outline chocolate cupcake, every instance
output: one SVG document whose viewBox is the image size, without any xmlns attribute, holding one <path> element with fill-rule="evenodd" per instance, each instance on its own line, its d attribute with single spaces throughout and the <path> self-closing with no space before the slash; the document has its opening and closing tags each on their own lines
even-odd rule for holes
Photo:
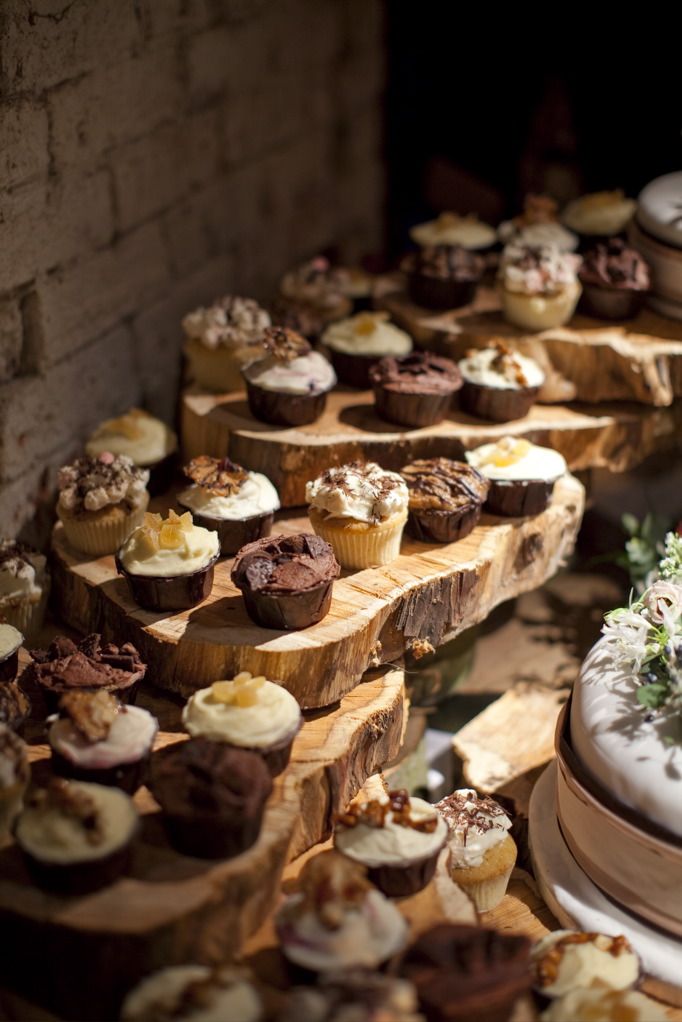
<svg viewBox="0 0 682 1022">
<path fill-rule="evenodd" d="M 472 303 L 476 289 L 485 269 L 485 263 L 482 257 L 459 245 L 438 244 L 424 247 L 406 257 L 401 267 L 407 275 L 409 295 L 416 304 L 432 310 L 453 309 Z"/>
<path fill-rule="evenodd" d="M 242 384 L 240 371 L 243 366 L 265 354 L 262 344 L 263 333 L 271 324 L 270 316 L 255 300 L 239 296 L 227 295 L 217 299 L 209 306 L 196 309 L 183 318 L 182 325 L 185 335 L 184 353 L 188 361 L 188 375 L 198 386 L 212 392 L 228 392 L 240 389 Z"/>
<path fill-rule="evenodd" d="M 18 665 L 18 654 L 24 640 L 22 633 L 14 626 L 0 622 L 0 683 L 11 682 L 16 676 Z"/>
<path fill-rule="evenodd" d="M 485 1022 L 507 1022 L 517 999 L 528 991 L 530 986 L 530 971 L 529 967 L 530 941 L 525 936 L 510 934 L 480 927 L 442 924 L 426 932 L 411 945 L 401 961 L 400 972 L 417 987 L 420 1004 L 429 1022 L 470 1022 L 473 1018 Z"/>
<path fill-rule="evenodd" d="M 311 340 L 316 340 L 328 324 L 348 316 L 352 310 L 352 303 L 346 292 L 349 277 L 344 269 L 332 266 L 325 256 L 317 256 L 307 262 L 287 272 L 280 282 L 279 293 L 273 312 L 274 321 L 298 331 Z"/>
<path fill-rule="evenodd" d="M 327 393 L 336 385 L 336 375 L 330 363 L 319 352 L 313 351 L 308 341 L 301 335 L 287 328 L 276 326 L 265 331 L 262 340 L 266 353 L 265 357 L 251 363 L 242 369 L 250 411 L 255 418 L 273 425 L 297 426 L 313 423 L 325 410 Z"/>
<path fill-rule="evenodd" d="M 467 462 L 491 482 L 485 506 L 490 513 L 510 517 L 538 514 L 547 507 L 557 479 L 566 473 L 567 465 L 562 455 L 552 449 L 536 446 L 523 438 L 505 437 L 498 441 L 483 445 L 466 453 Z"/>
<path fill-rule="evenodd" d="M 140 707 L 121 705 L 115 697 L 105 690 L 95 692 L 73 691 L 64 694 L 59 701 L 60 717 L 51 724 L 48 734 L 48 740 L 52 753 L 52 767 L 54 772 L 63 777 L 117 787 L 132 795 L 144 781 L 146 769 L 158 728 L 158 722 L 152 714 Z"/>
<path fill-rule="evenodd" d="M 163 968 L 145 977 L 126 995 L 121 1008 L 121 1022 L 261 1022 L 264 1018 L 263 1003 L 248 970 L 234 966 L 218 965 L 212 967 L 199 964 L 182 964 Z"/>
<path fill-rule="evenodd" d="M 136 648 L 128 642 L 120 646 L 111 643 L 103 644 L 101 634 L 92 633 L 77 644 L 67 637 L 56 637 L 46 650 L 31 650 L 32 661 L 22 676 L 22 682 L 35 683 L 43 695 L 50 710 L 56 710 L 61 697 L 70 692 L 96 692 L 102 690 L 109 692 L 123 702 L 134 703 L 138 686 L 146 672 L 146 666 L 141 660 Z"/>
<path fill-rule="evenodd" d="M 262 627 L 289 630 L 303 629 L 322 620 L 330 608 L 333 580 L 339 576 L 340 569 L 330 544 L 314 534 L 300 533 L 289 536 L 281 535 L 263 539 L 248 544 L 240 550 L 233 564 L 231 575 L 232 582 L 242 593 L 248 615 Z"/>
<path fill-rule="evenodd" d="M 85 445 L 87 454 L 94 458 L 106 453 L 127 457 L 139 468 L 148 471 L 148 491 L 154 495 L 162 493 L 169 488 L 172 482 L 176 466 L 178 443 L 175 433 L 161 420 L 138 408 L 131 408 L 121 416 L 102 422 Z"/>
<path fill-rule="evenodd" d="M 630 247 L 621 238 L 614 238 L 591 249 L 585 254 L 579 274 L 583 288 L 580 309 L 589 315 L 608 320 L 621 320 L 633 318 L 638 313 L 651 286 L 649 267 L 638 251 Z"/>
<path fill-rule="evenodd" d="M 31 701 L 18 681 L 14 681 L 0 685 L 0 722 L 20 734 L 31 713 Z"/>
<path fill-rule="evenodd" d="M 460 394 L 460 406 L 470 414 L 480 418 L 501 422 L 522 418 L 528 413 L 545 379 L 544 373 L 535 361 L 514 351 L 505 342 L 497 341 L 484 348 L 469 351 L 464 359 L 458 363 L 464 381 Z"/>
<path fill-rule="evenodd" d="M 445 458 L 416 460 L 401 471 L 409 492 L 409 513 L 407 530 L 415 538 L 423 542 L 452 543 L 468 535 L 478 522 L 490 485 L 482 475 L 465 463 Z"/>
<path fill-rule="evenodd" d="M 49 579 L 45 556 L 21 543 L 14 540 L 5 539 L 0 541 L 0 620 L 18 629 L 28 641 L 33 641 L 43 625 L 49 590 Z"/>
<path fill-rule="evenodd" d="M 245 544 L 270 534 L 275 512 L 281 506 L 277 492 L 267 477 L 260 473 L 248 471 L 226 458 L 219 459 L 200 455 L 191 461 L 183 470 L 192 485 L 180 492 L 177 499 L 180 506 L 190 511 L 197 524 L 218 534 L 221 554 L 225 556 L 232 556 Z"/>
<path fill-rule="evenodd" d="M 433 806 L 421 799 L 409 796 L 406 790 L 396 790 L 379 799 L 353 804 L 338 817 L 334 834 L 334 845 L 339 852 L 367 868 L 369 879 L 386 895 L 399 897 L 411 895 L 422 889 L 431 879 L 435 871 L 439 855 L 447 840 L 448 826 Z"/>
<path fill-rule="evenodd" d="M 329 352 L 340 381 L 352 387 L 366 390 L 370 384 L 370 369 L 381 359 L 388 356 L 399 357 L 409 354 L 413 346 L 411 337 L 390 322 L 388 313 L 384 312 L 361 313 L 333 324 L 326 329 L 322 337 L 322 342 Z"/>
<path fill-rule="evenodd" d="M 15 820 L 22 807 L 22 801 L 30 776 L 30 769 L 27 753 L 27 745 L 5 724 L 0 724 L 0 845 L 4 844 L 12 829 Z"/>
<path fill-rule="evenodd" d="M 376 410 L 380 416 L 390 422 L 416 428 L 436 424 L 446 417 L 451 406 L 453 396 L 462 385 L 461 372 L 452 360 L 427 352 L 417 352 L 398 358 L 391 356 L 382 359 L 371 368 L 369 375 L 374 393 Z"/>
<path fill-rule="evenodd" d="M 184 854 L 202 858 L 230 858 L 241 854 L 253 845 L 258 838 L 266 802 L 272 791 L 272 779 L 263 759 L 255 753 L 197 737 L 175 745 L 160 752 L 152 763 L 150 788 L 162 811 L 164 823 L 171 843 Z"/>
<path fill-rule="evenodd" d="M 217 532 L 194 525 L 190 511 L 178 516 L 171 508 L 167 520 L 158 514 L 146 514 L 142 525 L 133 532 L 116 556 L 116 570 L 126 578 L 133 599 L 143 608 L 155 611 L 181 610 L 194 607 L 208 597 L 212 588 L 215 564 L 220 556 L 220 541 Z"/>
<path fill-rule="evenodd" d="M 625 990 L 638 984 L 642 971 L 641 960 L 623 935 L 613 936 L 600 933 L 565 930 L 558 930 L 549 933 L 535 944 L 531 953 L 534 989 L 541 997 L 551 999 L 562 997 L 576 987 L 587 989 L 600 989 L 605 986 L 613 990 Z"/>
<path fill-rule="evenodd" d="M 45 788 L 34 789 L 17 821 L 14 835 L 33 878 L 39 886 L 63 895 L 83 895 L 110 884 L 126 869 L 130 856 L 131 846 L 138 827 L 138 814 L 130 797 L 118 789 L 90 783 L 53 778 Z"/>
</svg>

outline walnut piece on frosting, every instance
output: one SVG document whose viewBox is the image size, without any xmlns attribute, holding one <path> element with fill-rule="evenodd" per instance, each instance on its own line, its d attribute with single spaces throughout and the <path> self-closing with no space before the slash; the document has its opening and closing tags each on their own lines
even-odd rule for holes
<svg viewBox="0 0 682 1022">
<path fill-rule="evenodd" d="M 86 741 L 93 743 L 107 738 L 112 725 L 118 714 L 119 708 L 119 701 L 105 689 L 96 692 L 82 691 L 75 691 L 67 692 L 61 696 L 59 704 L 60 710 L 68 716 L 76 729 Z"/>
<path fill-rule="evenodd" d="M 268 354 L 280 362 L 290 362 L 311 352 L 311 344 L 299 333 L 286 327 L 274 326 L 265 331 L 263 338 L 263 345 Z"/>
<path fill-rule="evenodd" d="M 297 914 L 314 913 L 322 925 L 331 930 L 341 927 L 346 912 L 363 903 L 368 893 L 374 888 L 367 878 L 367 872 L 365 867 L 330 849 L 318 855 L 308 861 L 301 871 L 299 883 L 303 897 L 297 908 Z"/>
<path fill-rule="evenodd" d="M 183 469 L 184 474 L 190 481 L 204 490 L 215 495 L 228 497 L 238 493 L 248 476 L 248 472 L 241 466 L 233 462 L 228 458 L 215 458 L 205 455 L 201 455 L 191 460 Z"/>
<path fill-rule="evenodd" d="M 88 844 L 97 845 L 104 840 L 103 824 L 100 811 L 94 799 L 81 787 L 61 778 L 55 777 L 50 780 L 45 788 L 34 789 L 28 800 L 28 805 L 48 811 L 54 810 L 72 819 L 82 827 Z"/>
<path fill-rule="evenodd" d="M 131 510 L 140 507 L 146 500 L 146 487 L 149 477 L 147 470 L 136 467 L 131 459 L 124 455 L 113 455 L 109 451 L 96 456 L 84 456 L 59 470 L 57 480 L 59 492 L 59 505 L 65 510 L 74 513 L 99 510 L 110 505 L 125 503 Z"/>
</svg>

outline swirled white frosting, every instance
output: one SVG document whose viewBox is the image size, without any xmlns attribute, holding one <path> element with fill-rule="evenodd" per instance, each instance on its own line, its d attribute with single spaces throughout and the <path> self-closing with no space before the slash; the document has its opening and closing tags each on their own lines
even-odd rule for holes
<svg viewBox="0 0 682 1022">
<path fill-rule="evenodd" d="M 36 603 L 40 598 L 42 593 L 42 588 L 37 581 L 35 566 L 24 556 L 17 555 L 0 562 L 0 606 L 24 602 Z"/>
<path fill-rule="evenodd" d="M 123 546 L 119 554 L 122 565 L 131 574 L 147 576 L 161 576 L 168 577 L 189 574 L 205 567 L 219 554 L 220 542 L 216 532 L 192 524 L 188 529 L 177 529 L 177 542 L 171 546 L 154 546 L 150 540 L 149 529 L 144 525 L 134 531 Z"/>
<path fill-rule="evenodd" d="M 532 247 L 514 241 L 505 248 L 502 254 L 498 275 L 505 288 L 512 292 L 527 295 L 554 295 L 575 284 L 577 280 L 577 272 L 581 262 L 580 256 L 567 252 L 563 252 L 554 246 Z"/>
<path fill-rule="evenodd" d="M 448 846 L 451 856 L 451 865 L 457 868 L 470 868 L 480 866 L 489 850 L 504 841 L 511 826 L 511 821 L 505 813 L 497 814 L 486 810 L 473 789 L 459 789 L 451 797 L 457 800 L 457 813 L 448 812 L 447 808 L 443 809 L 449 826 Z M 449 803 L 446 798 L 443 803 Z"/>
<path fill-rule="evenodd" d="M 172 431 L 160 420 L 139 409 L 130 409 L 127 413 L 114 419 L 107 420 L 101 423 L 85 445 L 87 454 L 97 456 L 105 452 L 128 456 L 137 466 L 146 467 L 159 462 L 177 448 L 177 439 Z"/>
<path fill-rule="evenodd" d="M 536 988 L 548 997 L 559 997 L 575 988 L 600 988 L 605 987 L 621 990 L 634 986 L 638 979 L 640 971 L 640 962 L 638 956 L 629 946 L 621 948 L 617 953 L 612 952 L 613 937 L 603 934 L 590 934 L 588 939 L 581 943 L 573 943 L 565 941 L 578 931 L 559 930 L 549 933 L 533 946 L 531 959 L 538 976 L 544 958 L 558 946 L 557 950 L 560 955 L 554 980 L 548 984 L 535 983 Z"/>
<path fill-rule="evenodd" d="M 365 464 L 356 463 L 330 468 L 317 478 L 306 485 L 306 499 L 312 507 L 325 512 L 329 518 L 346 518 L 364 522 L 384 521 L 393 515 L 406 509 L 409 501 L 409 494 L 406 484 L 399 474 L 381 469 L 376 463 L 369 462 Z"/>
<path fill-rule="evenodd" d="M 669 1015 L 663 1006 L 635 990 L 622 991 L 605 988 L 598 990 L 582 989 L 578 988 L 553 1001 L 540 1017 L 543 1022 L 566 1022 L 571 1019 L 577 1022 L 653 1022 L 667 1022 Z"/>
<path fill-rule="evenodd" d="M 448 825 L 432 805 L 420 798 L 410 797 L 410 817 L 417 822 L 437 818 L 436 830 L 427 832 L 396 823 L 392 811 L 387 812 L 383 827 L 375 827 L 360 822 L 354 827 L 337 826 L 334 837 L 335 847 L 346 856 L 371 868 L 386 865 L 405 864 L 431 856 L 438 852 L 446 842 L 448 834 Z"/>
<path fill-rule="evenodd" d="M 466 452 L 466 461 L 490 480 L 531 480 L 554 481 L 567 472 L 567 463 L 560 453 L 552 449 L 537 446 L 515 437 L 506 437 L 494 443 L 486 444 Z"/>
<path fill-rule="evenodd" d="M 69 718 L 59 718 L 51 725 L 48 735 L 49 743 L 53 749 L 71 762 L 85 768 L 104 769 L 137 761 L 148 753 L 158 730 L 158 723 L 155 717 L 145 709 L 133 705 L 121 707 L 111 726 L 107 737 L 95 742 L 89 742 L 81 734 Z"/>
<path fill-rule="evenodd" d="M 242 747 L 260 749 L 273 745 L 296 733 L 301 721 L 301 712 L 297 701 L 286 689 L 266 679 L 259 687 L 254 689 L 251 702 L 243 705 L 236 701 L 227 702 L 216 697 L 216 690 L 213 686 L 199 690 L 192 695 L 183 710 L 182 718 L 185 728 L 192 737 L 203 737 L 216 741 L 222 741 Z M 223 681 L 218 686 L 232 686 L 236 698 L 238 685 L 235 681 Z"/>
<path fill-rule="evenodd" d="M 243 369 L 243 376 L 251 383 L 266 390 L 301 395 L 318 393 L 330 390 L 334 387 L 337 381 L 335 372 L 328 360 L 319 352 L 313 351 L 287 362 L 270 356 L 251 363 Z"/>
<path fill-rule="evenodd" d="M 265 475 L 255 472 L 248 472 L 247 476 L 237 492 L 226 496 L 211 492 L 208 488 L 197 485 L 193 485 L 180 492 L 177 499 L 180 504 L 196 514 L 222 520 L 236 521 L 278 510 L 280 506 L 277 490 Z"/>
<path fill-rule="evenodd" d="M 496 240 L 496 231 L 489 225 L 479 220 L 475 215 L 463 216 L 447 212 L 441 214 L 438 218 L 415 226 L 409 232 L 412 240 L 420 246 L 443 245 L 460 245 L 466 248 L 475 250 L 485 248 L 494 244 Z"/>
<path fill-rule="evenodd" d="M 21 632 L 10 624 L 0 623 L 0 661 L 10 655 L 21 646 L 24 637 Z"/>
<path fill-rule="evenodd" d="M 516 352 L 510 353 L 510 358 L 523 375 L 526 383 L 519 383 L 512 372 L 506 373 L 500 370 L 493 364 L 498 357 L 498 350 L 494 347 L 485 347 L 468 354 L 465 358 L 459 361 L 458 365 L 464 379 L 469 382 L 482 386 L 493 387 L 507 390 L 512 389 L 517 390 L 523 387 L 540 387 L 546 378 L 537 362 Z"/>
<path fill-rule="evenodd" d="M 264 1017 L 261 999 L 253 985 L 240 970 L 226 968 L 215 972 L 205 965 L 186 964 L 162 969 L 146 977 L 126 996 L 121 1009 L 121 1019 L 125 1022 L 172 1022 L 259 1022 Z M 200 984 L 201 990 L 196 1002 L 182 1006 L 185 993 L 192 984 Z"/>
<path fill-rule="evenodd" d="M 322 341 L 329 349 L 347 354 L 377 357 L 394 356 L 399 357 L 410 353 L 413 346 L 412 338 L 405 332 L 386 320 L 385 313 L 359 313 L 358 315 L 344 319 L 330 325 L 323 334 Z"/>
<path fill-rule="evenodd" d="M 576 235 L 558 222 L 534 223 L 520 226 L 512 221 L 505 221 L 498 226 L 498 235 L 501 241 L 505 244 L 512 242 L 522 245 L 534 247 L 552 246 L 562 252 L 574 252 L 578 245 L 578 239 Z"/>
<path fill-rule="evenodd" d="M 634 214 L 637 204 L 635 200 L 626 198 L 623 192 L 618 190 L 593 193 L 574 199 L 566 205 L 561 216 L 564 223 L 573 230 L 585 235 L 601 235 L 610 236 L 622 232 Z"/>
</svg>

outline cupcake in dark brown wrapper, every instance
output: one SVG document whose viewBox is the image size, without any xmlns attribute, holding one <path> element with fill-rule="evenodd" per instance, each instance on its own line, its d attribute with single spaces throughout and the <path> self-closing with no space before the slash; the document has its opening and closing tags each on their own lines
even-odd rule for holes
<svg viewBox="0 0 682 1022">
<path fill-rule="evenodd" d="M 322 354 L 313 350 L 306 338 L 290 329 L 275 325 L 264 332 L 262 343 L 267 353 L 265 357 L 249 364 L 242 369 L 251 414 L 259 420 L 273 425 L 298 426 L 311 423 L 320 417 L 326 407 L 326 395 L 336 385 L 336 375 L 332 367 Z"/>
<path fill-rule="evenodd" d="M 16 681 L 0 685 L 0 723 L 5 724 L 17 733 L 21 734 L 24 726 L 31 714 L 31 702 L 23 687 Z"/>
<path fill-rule="evenodd" d="M 290 327 L 312 340 L 318 339 L 326 326 L 330 323 L 350 315 L 353 303 L 347 293 L 349 278 L 347 271 L 334 265 L 324 256 L 317 256 L 287 272 L 280 281 L 279 294 L 273 308 L 273 322 Z"/>
<path fill-rule="evenodd" d="M 159 752 L 152 764 L 150 787 L 162 810 L 164 823 L 170 839 L 175 848 L 184 854 L 202 858 L 231 858 L 244 852 L 257 841 L 267 800 L 272 790 L 271 776 L 263 760 L 257 753 L 239 749 L 203 738 L 193 738 Z"/>
<path fill-rule="evenodd" d="M 330 608 L 333 581 L 340 574 L 340 568 L 329 543 L 314 534 L 301 533 L 290 536 L 275 536 L 259 540 L 244 547 L 237 555 L 231 571 L 232 582 L 242 593 L 248 614 L 258 624 L 264 627 L 291 630 L 303 629 L 322 620 Z"/>
<path fill-rule="evenodd" d="M 651 286 L 649 268 L 641 254 L 620 238 L 614 238 L 598 244 L 585 253 L 579 274 L 583 289 L 579 309 L 589 315 L 608 320 L 630 319 L 637 315 Z"/>
<path fill-rule="evenodd" d="M 462 377 L 456 364 L 450 359 L 427 352 L 416 352 L 402 357 L 390 356 L 382 359 L 371 368 L 369 375 L 374 393 L 376 410 L 380 416 L 390 422 L 416 428 L 436 424 L 446 417 L 451 407 L 453 396 L 462 385 Z"/>
<path fill-rule="evenodd" d="M 112 643 L 103 643 L 101 634 L 93 633 L 77 643 L 66 637 L 56 637 L 46 650 L 30 650 L 33 660 L 22 676 L 22 683 L 29 684 L 34 683 L 42 694 L 50 711 L 57 711 L 60 698 L 70 692 L 95 692 L 103 690 L 115 695 L 121 702 L 134 702 L 138 685 L 146 673 L 146 665 L 142 661 L 136 648 L 130 643 L 125 643 L 120 646 Z"/>
<path fill-rule="evenodd" d="M 514 351 L 505 342 L 497 341 L 483 348 L 470 351 L 458 364 L 463 378 L 463 384 L 460 394 L 460 405 L 468 413 L 480 418 L 501 422 L 522 418 L 528 413 L 545 379 L 544 373 L 535 361 Z"/>
<path fill-rule="evenodd" d="M 471 250 L 459 245 L 437 244 L 424 247 L 404 258 L 401 269 L 407 274 L 409 295 L 415 303 L 429 309 L 438 310 L 453 309 L 469 304 L 473 301 L 476 289 L 485 269 L 484 259 Z"/>
<path fill-rule="evenodd" d="M 22 633 L 12 625 L 0 621 L 0 683 L 12 682 L 16 676 L 18 667 L 18 654 L 24 640 Z"/>
<path fill-rule="evenodd" d="M 404 467 L 401 472 L 409 491 L 409 513 L 407 530 L 415 538 L 423 542 L 451 543 L 463 538 L 472 531 L 478 521 L 491 484 L 481 474 L 467 464 L 445 458 L 418 460 Z"/>
<path fill-rule="evenodd" d="M 322 337 L 322 342 L 329 352 L 335 369 L 341 382 L 355 388 L 366 389 L 370 386 L 370 371 L 379 360 L 388 356 L 401 357 L 410 353 L 413 346 L 411 337 L 389 321 L 389 313 L 381 311 L 363 313 L 334 323 L 326 329 Z"/>
<path fill-rule="evenodd" d="M 567 472 L 566 461 L 559 452 L 532 444 L 524 438 L 505 437 L 496 442 L 486 444 L 466 453 L 467 461 L 490 482 L 485 508 L 491 513 L 507 517 L 534 515 L 543 511 L 548 506 L 556 481 Z"/>
</svg>

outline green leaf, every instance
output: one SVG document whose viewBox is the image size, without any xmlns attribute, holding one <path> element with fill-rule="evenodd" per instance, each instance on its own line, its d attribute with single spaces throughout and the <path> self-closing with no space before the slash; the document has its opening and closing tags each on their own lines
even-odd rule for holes
<svg viewBox="0 0 682 1022">
<path fill-rule="evenodd" d="M 656 709 L 663 705 L 666 699 L 668 692 L 668 686 L 660 683 L 651 683 L 653 684 L 643 685 L 637 689 L 637 702 L 641 705 L 651 709 Z"/>
</svg>

